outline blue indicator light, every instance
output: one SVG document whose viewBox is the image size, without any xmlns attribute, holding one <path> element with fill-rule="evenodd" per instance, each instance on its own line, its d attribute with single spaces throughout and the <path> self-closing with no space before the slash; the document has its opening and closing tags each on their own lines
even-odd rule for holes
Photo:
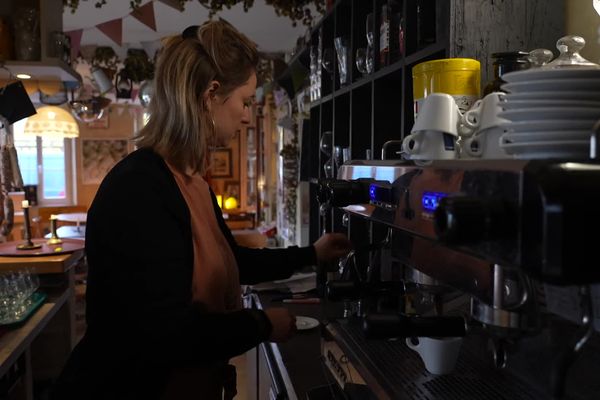
<svg viewBox="0 0 600 400">
<path fill-rule="evenodd" d="M 431 212 L 435 211 L 438 206 L 441 199 L 448 196 L 446 193 L 432 192 L 424 192 L 422 198 L 422 205 L 424 209 Z"/>
<path fill-rule="evenodd" d="M 370 199 L 372 200 L 376 200 L 376 186 L 374 185 L 370 185 L 369 190 Z"/>
</svg>

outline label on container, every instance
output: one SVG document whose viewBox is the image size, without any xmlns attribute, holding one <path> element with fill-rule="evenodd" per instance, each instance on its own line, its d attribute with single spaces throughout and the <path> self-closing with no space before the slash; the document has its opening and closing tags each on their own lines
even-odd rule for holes
<svg viewBox="0 0 600 400">
<path fill-rule="evenodd" d="M 389 22 L 388 20 L 384 20 L 381 25 L 380 30 L 380 51 L 381 53 L 388 52 L 389 50 Z"/>
</svg>

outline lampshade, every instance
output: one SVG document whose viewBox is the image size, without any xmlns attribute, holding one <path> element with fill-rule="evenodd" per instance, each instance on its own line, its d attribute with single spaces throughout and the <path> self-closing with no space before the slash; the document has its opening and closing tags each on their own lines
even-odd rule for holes
<svg viewBox="0 0 600 400">
<path fill-rule="evenodd" d="M 46 106 L 37 109 L 37 113 L 27 119 L 24 129 L 24 134 L 28 135 L 61 137 L 68 138 L 74 138 L 79 136 L 79 130 L 77 122 L 69 112 L 59 107 L 53 106 Z"/>
</svg>

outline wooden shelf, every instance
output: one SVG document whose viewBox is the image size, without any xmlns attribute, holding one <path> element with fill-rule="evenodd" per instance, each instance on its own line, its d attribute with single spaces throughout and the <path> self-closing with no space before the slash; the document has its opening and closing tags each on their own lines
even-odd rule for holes
<svg viewBox="0 0 600 400">
<path fill-rule="evenodd" d="M 24 257 L 12 257 L 0 256 L 0 272 L 10 271 L 17 269 L 29 268 L 33 269 L 35 273 L 40 274 L 60 273 L 67 272 L 77 264 L 84 254 L 84 250 L 79 250 L 69 254 L 65 254 L 48 256 Z"/>
<path fill-rule="evenodd" d="M 28 349 L 32 342 L 39 334 L 62 306 L 65 304 L 70 295 L 69 291 L 65 291 L 60 297 L 44 304 L 22 325 L 18 328 L 14 328 L 0 337 L 0 376 L 3 376 L 19 357 Z"/>
</svg>

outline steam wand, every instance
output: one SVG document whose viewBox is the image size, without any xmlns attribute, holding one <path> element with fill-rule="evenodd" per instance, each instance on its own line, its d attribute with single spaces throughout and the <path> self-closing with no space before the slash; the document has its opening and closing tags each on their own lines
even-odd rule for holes
<svg viewBox="0 0 600 400">
<path fill-rule="evenodd" d="M 582 321 L 583 325 L 582 329 L 584 332 L 582 336 L 578 338 L 574 345 L 568 347 L 562 351 L 552 372 L 552 393 L 554 399 L 562 399 L 565 394 L 565 390 L 567 374 L 569 369 L 576 360 L 582 349 L 594 332 L 593 317 L 593 308 L 590 290 L 590 286 L 581 286 L 580 289 L 582 313 Z"/>
</svg>

